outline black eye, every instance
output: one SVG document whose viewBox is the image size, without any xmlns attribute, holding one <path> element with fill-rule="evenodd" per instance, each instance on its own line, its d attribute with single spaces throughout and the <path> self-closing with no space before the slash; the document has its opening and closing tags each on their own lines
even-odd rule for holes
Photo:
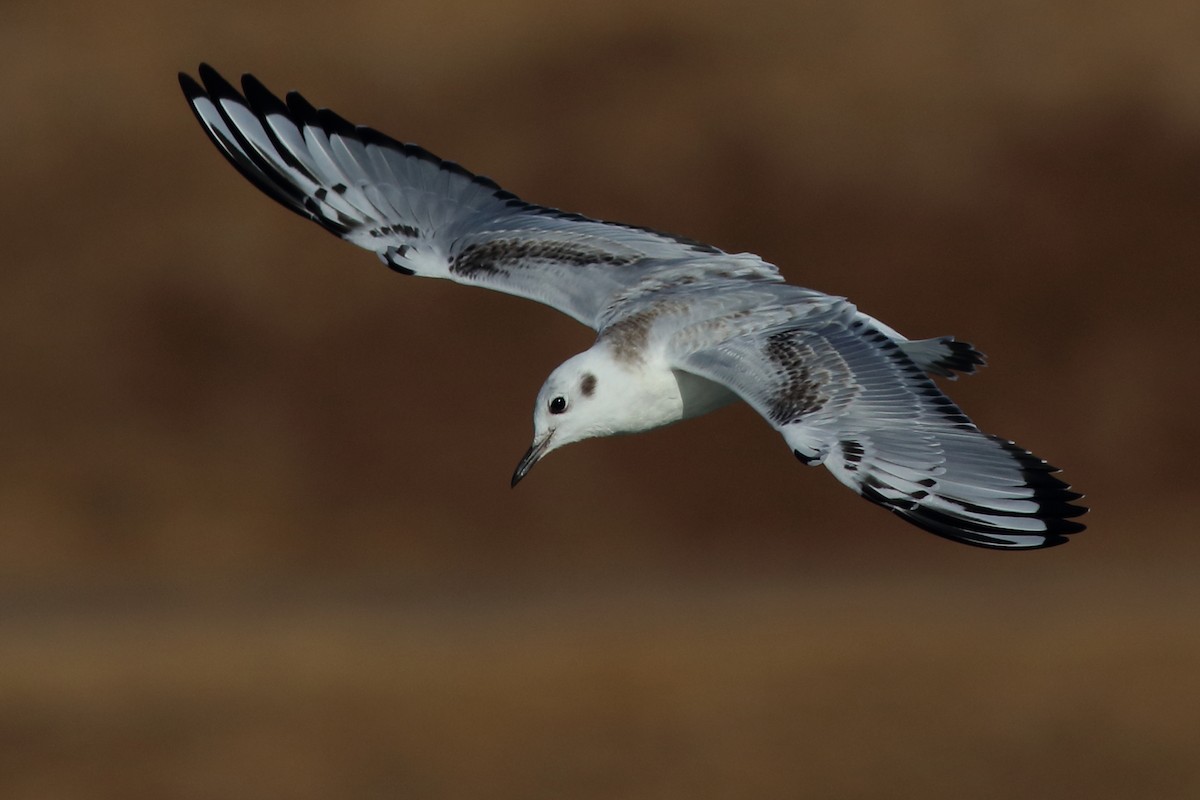
<svg viewBox="0 0 1200 800">
<path fill-rule="evenodd" d="M 567 406 L 567 402 L 565 398 L 561 396 L 556 396 L 549 402 L 549 410 L 551 414 L 560 414 L 565 412 Z"/>
</svg>

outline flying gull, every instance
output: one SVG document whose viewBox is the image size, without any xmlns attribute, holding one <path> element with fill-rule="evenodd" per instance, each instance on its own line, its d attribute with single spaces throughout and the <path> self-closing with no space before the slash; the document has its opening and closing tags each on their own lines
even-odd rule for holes
<svg viewBox="0 0 1200 800">
<path fill-rule="evenodd" d="M 281 100 L 250 75 L 242 77 L 240 92 L 208 65 L 200 65 L 199 82 L 181 72 L 181 88 L 206 134 L 231 164 L 266 195 L 352 244 L 371 250 L 395 272 L 480 286 L 546 303 L 597 331 L 594 345 L 555 368 L 539 391 L 535 406 L 533 444 L 515 469 L 513 486 L 550 451 L 586 438 L 644 431 L 701 415 L 740 399 L 768 420 L 803 464 L 824 466 L 854 492 L 933 534 L 973 545 L 1005 550 L 1055 546 L 1085 527 L 1074 519 L 1087 511 L 1051 465 L 1010 441 L 984 433 L 936 386 L 930 377 L 973 373 L 985 358 L 970 345 L 950 337 L 912 340 L 862 312 L 845 299 L 785 283 L 777 268 L 751 253 L 733 254 L 691 239 L 531 204 L 458 165 L 313 106 L 294 91 Z"/>
</svg>

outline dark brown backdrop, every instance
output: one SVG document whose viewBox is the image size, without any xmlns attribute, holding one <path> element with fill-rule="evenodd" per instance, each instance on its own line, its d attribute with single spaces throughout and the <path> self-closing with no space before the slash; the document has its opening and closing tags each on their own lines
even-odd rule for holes
<svg viewBox="0 0 1200 800">
<path fill-rule="evenodd" d="M 880 797 L 1192 797 L 1200 795 L 1195 493 L 1197 432 L 1194 329 L 1200 225 L 1200 18 L 1195 3 L 709 2 L 519 3 L 17 3 L 0 24 L 0 209 L 5 241 L 0 280 L 0 795 L 17 798 L 473 797 L 524 798 Z M 775 261 L 792 281 L 843 295 L 912 337 L 952 333 L 979 345 L 993 365 L 951 392 L 979 422 L 1058 463 L 1094 506 L 1088 533 L 1056 551 L 1005 555 L 952 545 L 906 526 L 795 461 L 766 425 L 742 408 L 640 437 L 586 443 L 555 454 L 513 492 L 507 478 L 529 439 L 532 397 L 552 366 L 589 345 L 589 333 L 555 312 L 509 297 L 401 277 L 264 199 L 218 157 L 191 118 L 173 77 L 203 59 L 234 75 L 243 70 L 482 172 L 535 202 L 669 230 Z"/>
</svg>

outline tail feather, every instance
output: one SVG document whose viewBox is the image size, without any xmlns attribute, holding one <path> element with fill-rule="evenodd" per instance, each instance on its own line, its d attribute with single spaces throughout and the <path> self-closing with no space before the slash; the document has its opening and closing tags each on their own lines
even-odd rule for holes
<svg viewBox="0 0 1200 800">
<path fill-rule="evenodd" d="M 986 357 L 969 343 L 958 341 L 950 336 L 918 340 L 907 340 L 899 342 L 901 349 L 919 366 L 926 372 L 955 380 L 958 373 L 974 374 L 978 367 L 986 366 Z"/>
</svg>

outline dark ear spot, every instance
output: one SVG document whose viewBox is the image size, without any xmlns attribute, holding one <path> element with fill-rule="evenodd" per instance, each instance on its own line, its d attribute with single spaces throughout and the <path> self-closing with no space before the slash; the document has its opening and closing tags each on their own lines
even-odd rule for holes
<svg viewBox="0 0 1200 800">
<path fill-rule="evenodd" d="M 586 373 L 581 381 L 580 390 L 585 397 L 589 397 L 593 395 L 597 383 L 597 379 L 595 375 L 591 373 Z"/>
</svg>

